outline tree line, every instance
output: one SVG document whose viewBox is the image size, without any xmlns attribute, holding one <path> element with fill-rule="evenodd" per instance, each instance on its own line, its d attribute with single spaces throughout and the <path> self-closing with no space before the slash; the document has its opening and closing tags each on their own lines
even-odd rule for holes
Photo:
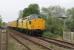
<svg viewBox="0 0 74 50">
<path fill-rule="evenodd" d="M 6 23 L 2 21 L 2 16 L 0 14 L 0 28 L 2 28 L 5 24 Z"/>
</svg>

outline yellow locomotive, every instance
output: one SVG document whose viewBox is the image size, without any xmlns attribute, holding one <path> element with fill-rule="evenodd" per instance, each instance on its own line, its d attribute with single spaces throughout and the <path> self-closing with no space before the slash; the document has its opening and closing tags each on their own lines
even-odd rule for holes
<svg viewBox="0 0 74 50">
<path fill-rule="evenodd" d="M 34 14 L 31 15 L 24 18 L 18 19 L 20 20 L 13 21 L 8 23 L 8 27 L 21 31 L 31 35 L 40 35 L 41 36 L 43 31 L 45 30 L 45 18 L 44 20 L 41 16 Z"/>
</svg>

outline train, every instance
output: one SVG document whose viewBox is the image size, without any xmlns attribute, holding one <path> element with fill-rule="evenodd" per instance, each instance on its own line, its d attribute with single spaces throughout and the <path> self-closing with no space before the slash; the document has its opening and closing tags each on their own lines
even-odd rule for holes
<svg viewBox="0 0 74 50">
<path fill-rule="evenodd" d="M 9 22 L 8 23 L 8 28 L 9 28 L 23 32 L 26 34 L 36 36 L 41 36 L 46 29 L 45 23 L 45 19 L 44 18 L 43 19 L 41 15 L 33 14 L 30 15 L 26 17 L 22 18 L 20 18 L 20 19 Z"/>
</svg>

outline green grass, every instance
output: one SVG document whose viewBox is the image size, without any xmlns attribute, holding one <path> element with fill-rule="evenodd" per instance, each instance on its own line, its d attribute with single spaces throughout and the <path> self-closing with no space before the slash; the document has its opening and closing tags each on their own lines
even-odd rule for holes
<svg viewBox="0 0 74 50">
<path fill-rule="evenodd" d="M 43 35 L 45 37 L 52 38 L 56 38 L 60 36 L 60 35 L 52 33 L 48 31 L 44 32 Z"/>
<path fill-rule="evenodd" d="M 43 35 L 45 37 L 51 37 L 51 38 L 55 37 L 53 33 L 52 35 L 52 33 L 47 31 L 48 32 L 44 32 Z"/>
</svg>

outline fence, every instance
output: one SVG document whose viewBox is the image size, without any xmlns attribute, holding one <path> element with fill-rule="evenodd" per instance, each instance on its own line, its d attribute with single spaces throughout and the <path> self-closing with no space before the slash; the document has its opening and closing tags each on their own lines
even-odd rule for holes
<svg viewBox="0 0 74 50">
<path fill-rule="evenodd" d="M 69 32 L 64 32 L 63 35 L 63 40 L 69 42 L 74 43 L 74 32 L 73 32 L 67 31 Z"/>
</svg>

